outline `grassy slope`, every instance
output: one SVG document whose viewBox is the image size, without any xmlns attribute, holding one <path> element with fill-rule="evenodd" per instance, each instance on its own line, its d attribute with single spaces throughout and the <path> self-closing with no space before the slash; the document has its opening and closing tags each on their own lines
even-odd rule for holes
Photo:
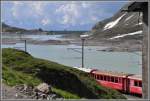
<svg viewBox="0 0 150 101">
<path fill-rule="evenodd" d="M 97 85 L 96 81 L 87 74 L 83 72 L 73 68 L 58 64 L 57 63 L 45 60 L 32 57 L 31 55 L 22 51 L 17 50 L 8 48 L 2 50 L 3 72 L 3 81 L 9 85 L 14 85 L 24 83 L 35 85 L 37 85 L 41 82 L 45 82 L 50 84 L 54 87 L 53 90 L 66 98 L 126 98 L 123 96 L 118 92 L 114 90 L 105 88 L 101 86 Z"/>
<path fill-rule="evenodd" d="M 39 79 L 35 77 L 30 75 L 31 74 L 27 74 L 13 70 L 5 66 L 3 66 L 3 74 L 2 72 L 3 78 L 3 83 L 4 83 L 10 86 L 14 86 L 18 84 L 24 84 L 36 86 L 41 83 L 43 82 Z M 80 97 L 76 95 L 60 89 L 58 89 L 54 87 L 52 87 L 52 91 L 61 96 L 67 99 L 73 98 L 74 99 L 79 99 Z"/>
</svg>

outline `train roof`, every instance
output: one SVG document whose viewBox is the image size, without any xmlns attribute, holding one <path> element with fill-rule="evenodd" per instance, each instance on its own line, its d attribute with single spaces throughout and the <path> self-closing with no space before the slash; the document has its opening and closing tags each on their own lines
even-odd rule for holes
<svg viewBox="0 0 150 101">
<path fill-rule="evenodd" d="M 131 79 L 142 80 L 142 75 L 130 74 L 131 73 L 118 72 L 110 71 L 100 70 L 88 68 L 74 67 L 72 67 L 82 71 L 89 73 L 91 72 L 95 74 L 106 75 L 120 77 L 126 77 L 129 76 L 127 77 Z"/>
<path fill-rule="evenodd" d="M 134 75 L 132 74 L 120 72 L 106 71 L 98 70 L 93 71 L 92 73 L 104 75 L 114 76 L 121 77 L 125 77 L 130 75 Z"/>
<path fill-rule="evenodd" d="M 134 79 L 138 80 L 142 80 L 142 75 L 138 75 L 134 74 L 136 75 L 132 75 L 127 78 L 133 79 L 136 80 Z"/>
</svg>

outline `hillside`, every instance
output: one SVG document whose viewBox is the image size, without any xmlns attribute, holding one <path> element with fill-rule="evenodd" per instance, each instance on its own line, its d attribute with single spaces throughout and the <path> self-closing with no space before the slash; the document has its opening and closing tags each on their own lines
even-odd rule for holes
<svg viewBox="0 0 150 101">
<path fill-rule="evenodd" d="M 111 98 L 115 99 L 120 98 L 125 98 L 123 95 L 118 92 L 114 90 L 102 87 L 97 84 L 96 81 L 87 74 L 74 68 L 73 68 L 58 64 L 57 63 L 45 60 L 32 57 L 31 55 L 22 51 L 14 49 L 8 48 L 6 48 L 2 50 L 2 58 L 3 64 L 2 71 L 3 69 L 2 75 L 3 83 L 8 84 L 6 85 L 13 86 L 19 84 L 37 85 L 42 82 L 46 82 L 46 83 L 50 84 L 55 88 L 54 91 L 61 95 L 62 95 L 65 99 L 68 94 L 71 95 L 69 98 L 92 98 L 96 99 L 98 98 L 102 99 L 103 98 L 107 98 L 111 99 Z M 65 95 L 64 93 L 65 91 Z"/>
<path fill-rule="evenodd" d="M 41 28 L 37 29 L 32 29 L 28 30 L 30 29 L 25 29 L 17 27 L 12 26 L 4 23 L 2 23 L 2 31 L 3 33 L 7 32 L 12 34 L 19 33 L 23 34 L 24 33 L 28 34 L 26 33 L 31 34 L 29 33 L 33 34 L 31 33 L 37 33 L 35 34 L 39 33 L 44 32 Z M 16 33 L 14 33 L 14 32 L 15 32 Z"/>
<path fill-rule="evenodd" d="M 2 23 L 2 32 L 23 32 L 27 30 L 21 28 L 13 27 L 4 23 Z"/>
<path fill-rule="evenodd" d="M 8 32 L 12 34 L 12 32 L 18 32 L 28 34 L 36 34 L 34 33 L 38 34 L 36 33 L 40 34 L 38 33 L 47 34 L 72 34 L 70 35 L 75 34 L 79 35 L 88 31 L 78 31 L 74 30 L 76 31 L 72 30 L 73 31 L 67 30 L 60 30 L 56 31 L 58 30 L 54 31 L 47 31 L 40 28 L 38 29 L 32 29 L 28 30 L 30 29 L 25 29 L 17 27 L 14 27 L 10 25 L 8 25 L 4 23 L 2 23 L 2 32 Z"/>
<path fill-rule="evenodd" d="M 142 31 L 142 14 L 137 12 L 123 12 L 122 10 L 126 9 L 127 8 L 129 4 L 124 5 L 119 11 L 110 18 L 108 18 L 104 20 L 99 22 L 94 26 L 90 32 L 91 36 L 91 40 L 99 42 L 104 42 L 106 44 L 113 45 L 117 47 L 131 49 L 131 48 L 135 50 L 141 50 L 142 36 L 143 38 Z M 131 43 L 132 45 L 134 47 L 131 47 Z"/>
</svg>

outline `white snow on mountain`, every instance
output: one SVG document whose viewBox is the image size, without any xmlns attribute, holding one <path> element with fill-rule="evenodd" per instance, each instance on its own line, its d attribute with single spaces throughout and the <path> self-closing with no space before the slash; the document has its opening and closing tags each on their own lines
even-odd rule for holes
<svg viewBox="0 0 150 101">
<path fill-rule="evenodd" d="M 137 25 L 142 25 L 144 23 L 141 22 L 139 23 L 135 24 Z"/>
<path fill-rule="evenodd" d="M 124 34 L 112 37 L 113 38 L 109 38 L 110 40 L 120 38 L 131 35 L 142 34 L 142 30 L 134 32 L 131 33 L 125 34 Z"/>
<path fill-rule="evenodd" d="M 90 73 L 92 69 L 91 68 L 87 68 L 77 67 L 72 67 L 82 71 L 89 73 Z"/>
<path fill-rule="evenodd" d="M 109 29 L 115 26 L 123 17 L 124 16 L 126 15 L 126 13 L 124 14 L 114 21 L 110 22 L 105 25 L 103 30 Z"/>
<path fill-rule="evenodd" d="M 127 20 L 124 21 L 127 21 L 133 17 L 134 15 L 135 14 L 132 15 L 125 19 Z"/>
</svg>

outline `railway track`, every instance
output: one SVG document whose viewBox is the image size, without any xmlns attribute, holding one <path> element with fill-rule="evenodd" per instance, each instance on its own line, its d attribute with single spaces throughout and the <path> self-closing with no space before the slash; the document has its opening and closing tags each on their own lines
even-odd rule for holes
<svg viewBox="0 0 150 101">
<path fill-rule="evenodd" d="M 136 95 L 127 94 L 123 94 L 127 99 L 132 100 L 141 100 L 142 98 L 143 97 L 134 96 Z"/>
</svg>

